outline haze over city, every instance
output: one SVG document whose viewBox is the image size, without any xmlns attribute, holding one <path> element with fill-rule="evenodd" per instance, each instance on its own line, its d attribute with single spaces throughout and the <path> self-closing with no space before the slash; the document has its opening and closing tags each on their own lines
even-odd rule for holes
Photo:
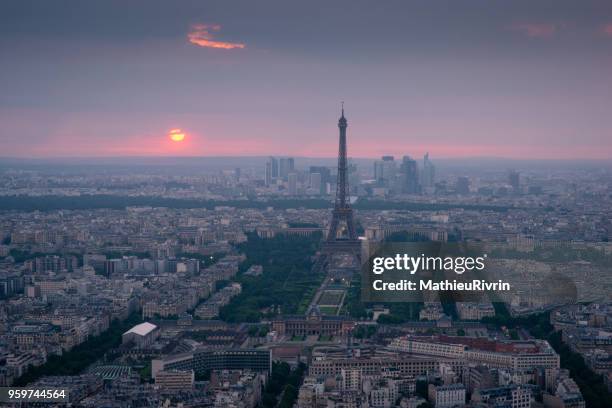
<svg viewBox="0 0 612 408">
<path fill-rule="evenodd" d="M 160 2 L 4 1 L 0 7 L 0 88 L 0 155 L 21 157 L 164 156 L 258 156 L 269 154 L 334 158 L 337 150 L 334 124 L 344 99 L 349 123 L 350 156 L 372 158 L 391 153 L 421 156 L 428 151 L 435 157 L 493 157 L 553 159 L 610 159 L 612 151 L 612 7 L 609 1 L 563 1 L 549 2 L 409 2 L 316 1 L 287 3 L 282 1 Z"/>
</svg>

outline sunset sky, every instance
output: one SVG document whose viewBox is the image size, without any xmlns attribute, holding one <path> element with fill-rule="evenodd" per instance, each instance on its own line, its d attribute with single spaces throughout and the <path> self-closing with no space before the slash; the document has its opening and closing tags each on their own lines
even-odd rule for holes
<svg viewBox="0 0 612 408">
<path fill-rule="evenodd" d="M 359 1 L 267 1 L 157 1 L 39 1 L 7 0 L 0 2 L 0 156 L 36 157 L 185 155 L 196 156 L 284 155 L 330 157 L 337 153 L 337 120 L 342 100 L 348 117 L 349 155 L 356 157 L 376 157 L 384 154 L 420 156 L 428 150 L 433 157 L 579 158 L 612 159 L 612 4 L 611 0 L 487 1 Z"/>
</svg>

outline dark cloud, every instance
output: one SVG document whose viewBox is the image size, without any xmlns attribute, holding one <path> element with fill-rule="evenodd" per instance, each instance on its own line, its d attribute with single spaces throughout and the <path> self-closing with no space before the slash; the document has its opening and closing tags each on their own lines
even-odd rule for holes
<svg viewBox="0 0 612 408">
<path fill-rule="evenodd" d="M 533 35 L 547 35 L 558 30 L 558 24 L 565 21 L 579 28 L 591 27 L 591 33 L 612 19 L 612 3 L 606 0 L 591 0 L 576 2 L 571 0 L 525 1 L 441 1 L 437 2 L 392 0 L 378 2 L 357 0 L 288 2 L 279 0 L 244 1 L 184 1 L 178 2 L 153 0 L 86 2 L 78 0 L 37 1 L 5 0 L 0 5 L 0 31 L 5 47 L 18 47 L 21 42 L 54 41 L 101 43 L 115 45 L 180 40 L 192 24 L 220 24 L 224 29 L 225 42 L 237 42 L 244 37 L 263 49 L 327 54 L 332 51 L 345 55 L 361 50 L 389 52 L 405 52 L 422 51 L 432 48 L 436 50 L 498 46 L 521 48 L 521 40 L 505 34 L 506 27 L 513 26 Z"/>
</svg>

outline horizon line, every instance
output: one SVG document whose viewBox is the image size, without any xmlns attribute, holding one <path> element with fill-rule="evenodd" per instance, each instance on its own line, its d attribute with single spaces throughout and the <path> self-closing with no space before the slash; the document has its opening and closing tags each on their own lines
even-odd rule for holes
<svg viewBox="0 0 612 408">
<path fill-rule="evenodd" d="M 169 155 L 116 155 L 90 156 L 86 155 L 80 156 L 0 156 L 0 160 L 87 160 L 92 159 L 96 160 L 113 159 L 210 159 L 233 158 L 238 159 L 278 157 L 282 158 L 287 157 L 303 159 L 337 159 L 337 156 L 306 156 L 286 154 L 266 154 L 264 155 L 179 155 L 175 156 Z M 521 161 L 569 161 L 612 162 L 612 157 L 605 158 L 579 157 L 570 158 L 566 157 L 557 158 L 543 157 L 523 157 L 519 158 L 504 156 L 450 156 L 430 157 L 430 160 L 498 160 Z M 384 156 L 392 156 L 397 160 L 407 156 L 413 159 L 418 158 L 422 159 L 424 157 L 405 154 L 401 155 L 386 154 L 382 156 L 374 156 L 370 157 L 358 156 L 349 156 L 348 159 L 363 160 L 379 160 Z"/>
</svg>

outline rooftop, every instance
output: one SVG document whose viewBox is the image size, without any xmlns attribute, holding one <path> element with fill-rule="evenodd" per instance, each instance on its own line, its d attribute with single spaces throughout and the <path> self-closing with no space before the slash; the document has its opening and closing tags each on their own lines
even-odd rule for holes
<svg viewBox="0 0 612 408">
<path fill-rule="evenodd" d="M 153 324 L 148 322 L 144 322 L 133 327 L 124 333 L 124 335 L 126 334 L 133 333 L 137 334 L 141 336 L 144 336 L 150 333 L 157 328 L 157 326 Z"/>
</svg>

